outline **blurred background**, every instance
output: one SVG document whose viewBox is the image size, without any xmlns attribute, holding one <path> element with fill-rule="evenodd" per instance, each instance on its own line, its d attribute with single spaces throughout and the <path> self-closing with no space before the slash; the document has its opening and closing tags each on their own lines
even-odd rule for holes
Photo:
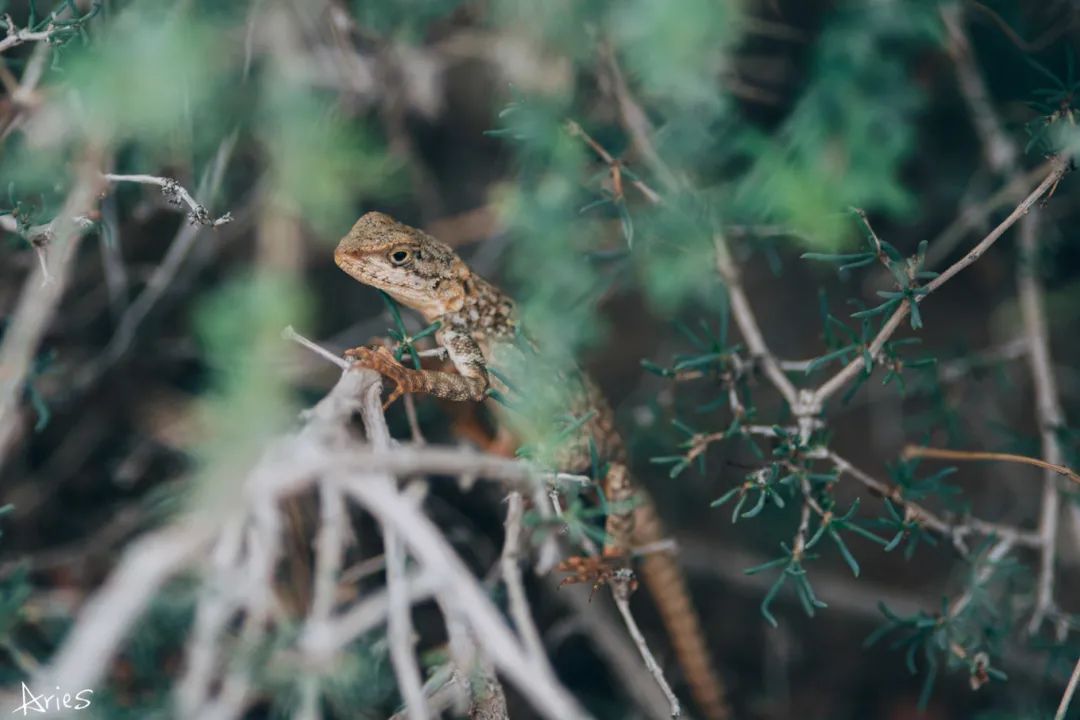
<svg viewBox="0 0 1080 720">
<path fill-rule="evenodd" d="M 108 576 L 130 541 L 179 513 L 235 495 L 238 479 L 339 377 L 333 364 L 280 338 L 288 325 L 337 354 L 396 328 L 381 297 L 335 268 L 331 251 L 361 213 L 378 209 L 436 235 L 518 300 L 529 330 L 545 348 L 577 357 L 608 394 L 630 446 L 634 471 L 651 490 L 682 557 L 713 653 L 739 718 L 1052 718 L 1077 655 L 1077 495 L 1064 488 L 1053 571 L 1055 604 L 1029 633 L 1040 554 L 1020 546 L 988 571 L 978 535 L 965 558 L 945 539 L 898 524 L 880 499 L 853 480 L 832 478 L 838 512 L 860 497 L 860 527 L 901 544 L 888 549 L 854 532 L 820 545 L 805 571 L 824 607 L 808 617 L 790 583 L 761 608 L 777 573 L 742 571 L 778 557 L 800 520 L 796 502 L 732 522 L 733 501 L 711 507 L 783 444 L 774 437 L 710 442 L 700 460 L 682 468 L 688 436 L 730 429 L 732 387 L 759 425 L 788 424 L 792 414 L 755 366 L 732 373 L 734 357 L 750 362 L 715 265 L 713 237 L 724 235 L 766 341 L 796 383 L 813 389 L 856 355 L 887 315 L 849 316 L 882 303 L 891 279 L 876 262 L 840 271 L 830 255 L 866 253 L 868 226 L 906 258 L 927 240 L 925 269 L 941 271 L 973 247 L 1047 175 L 1047 159 L 1074 146 L 1080 6 L 1070 2 L 592 0 L 585 2 L 502 0 L 0 1 L 0 384 L 0 681 L 13 688 L 50 661 L 86 600 Z M 1048 441 L 1076 468 L 1080 291 L 1075 182 L 1067 175 L 1036 211 L 1035 244 L 1022 248 L 1015 230 L 921 304 L 921 329 L 906 321 L 895 336 L 919 341 L 894 347 L 849 397 L 833 396 L 825 408 L 829 448 L 960 526 L 970 516 L 1027 530 L 1039 529 L 1043 472 L 1023 465 L 961 463 L 945 478 L 937 460 L 915 468 L 898 455 L 907 442 L 1044 457 Z M 85 713 L 110 718 L 168 717 L 196 602 L 198 575 L 175 577 L 139 619 Z M 558 677 L 597 718 L 641 717 L 572 604 L 547 579 L 528 576 L 529 597 Z M 504 511 L 493 486 L 431 483 L 423 507 L 480 578 L 498 563 Z M 389 717 L 402 703 L 379 631 L 351 646 L 351 665 L 325 687 L 325 717 Z M 1062 417 L 1042 439 L 1030 364 L 1031 326 L 1017 293 L 1024 271 L 1036 279 Z M 244 717 L 293 717 L 296 673 L 267 648 Z M 967 592 L 974 608 L 944 634 L 906 624 L 863 646 L 889 616 L 933 615 Z M 639 592 L 634 609 L 678 694 L 686 691 L 650 600 Z M 454 443 L 447 406 L 419 397 L 414 408 L 428 443 Z M 433 606 L 415 609 L 420 656 L 446 641 Z M 357 563 L 381 553 L 370 519 L 359 517 Z M 411 436 L 401 402 L 387 414 L 395 438 Z M 532 708 L 507 686 L 511 717 L 534 717 Z M 688 367 L 702 372 L 696 384 L 671 377 Z"/>
</svg>

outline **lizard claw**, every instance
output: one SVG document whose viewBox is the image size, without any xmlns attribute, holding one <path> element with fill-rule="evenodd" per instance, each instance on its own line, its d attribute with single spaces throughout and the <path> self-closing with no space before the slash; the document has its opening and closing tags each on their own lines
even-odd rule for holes
<svg viewBox="0 0 1080 720">
<path fill-rule="evenodd" d="M 626 590 L 631 593 L 637 589 L 638 582 L 632 571 L 625 565 L 625 557 L 622 553 L 605 550 L 602 556 L 574 556 L 566 559 L 557 566 L 556 570 L 573 574 L 562 579 L 558 587 L 569 584 L 593 583 L 589 598 L 590 603 L 598 588 L 604 584 L 625 583 Z"/>
<path fill-rule="evenodd" d="M 399 363 L 393 355 L 384 345 L 372 345 L 353 348 L 345 351 L 345 357 L 353 360 L 356 365 L 374 370 L 394 383 L 395 387 L 383 405 L 383 411 L 387 410 L 392 404 L 406 392 L 411 391 L 410 370 Z"/>
</svg>

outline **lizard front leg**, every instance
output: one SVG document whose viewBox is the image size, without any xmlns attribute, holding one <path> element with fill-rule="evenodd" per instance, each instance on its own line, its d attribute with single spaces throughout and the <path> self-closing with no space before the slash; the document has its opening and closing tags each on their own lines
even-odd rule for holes
<svg viewBox="0 0 1080 720">
<path fill-rule="evenodd" d="M 395 387 L 384 404 L 384 410 L 405 393 L 423 393 L 451 401 L 483 401 L 490 383 L 482 352 L 476 342 L 468 335 L 451 331 L 440 332 L 439 340 L 448 353 L 459 373 L 407 368 L 395 359 L 392 353 L 383 346 L 369 347 L 365 346 L 347 350 L 345 356 L 355 361 L 358 365 L 375 370 L 394 383 Z"/>
</svg>

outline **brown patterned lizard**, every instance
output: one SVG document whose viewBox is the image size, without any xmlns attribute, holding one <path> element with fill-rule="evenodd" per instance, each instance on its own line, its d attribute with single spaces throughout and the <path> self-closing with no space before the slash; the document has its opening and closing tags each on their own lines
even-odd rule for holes
<svg viewBox="0 0 1080 720">
<path fill-rule="evenodd" d="M 457 372 L 412 369 L 401 365 L 385 347 L 360 347 L 345 353 L 360 364 L 376 370 L 395 384 L 387 405 L 405 393 L 426 393 L 446 400 L 479 402 L 489 398 L 489 388 L 505 393 L 504 374 L 497 371 L 508 359 L 521 354 L 513 301 L 494 286 L 474 274 L 452 249 L 429 235 L 378 212 L 369 212 L 359 219 L 335 250 L 335 263 L 359 282 L 385 291 L 398 302 L 420 313 L 427 323 L 441 323 L 434 337 L 444 349 Z M 583 373 L 576 371 L 556 383 L 567 388 L 570 415 L 585 419 L 570 439 L 556 450 L 556 467 L 565 472 L 584 472 L 591 467 L 593 450 L 609 464 L 602 488 L 610 507 L 628 509 L 611 511 L 606 520 L 604 558 L 592 567 L 602 581 L 605 567 L 628 564 L 631 549 L 660 541 L 665 536 L 654 507 L 641 488 L 633 486 L 626 465 L 626 452 L 615 428 L 611 409 L 593 382 Z M 647 553 L 642 562 L 641 575 L 655 601 L 697 704 L 709 720 L 729 718 L 723 687 L 711 664 L 696 611 L 692 607 L 683 574 L 669 551 Z M 581 571 L 576 580 L 588 579 L 588 562 L 563 564 Z M 510 411 L 493 404 L 502 422 Z"/>
</svg>

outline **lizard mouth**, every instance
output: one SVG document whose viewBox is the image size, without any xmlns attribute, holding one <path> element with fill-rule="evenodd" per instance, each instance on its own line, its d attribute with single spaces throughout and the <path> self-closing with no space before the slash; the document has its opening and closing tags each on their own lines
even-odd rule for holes
<svg viewBox="0 0 1080 720">
<path fill-rule="evenodd" d="M 334 259 L 337 266 L 346 273 L 362 283 L 385 289 L 386 283 L 373 270 L 370 263 L 363 258 L 344 252 L 335 252 Z"/>
</svg>

